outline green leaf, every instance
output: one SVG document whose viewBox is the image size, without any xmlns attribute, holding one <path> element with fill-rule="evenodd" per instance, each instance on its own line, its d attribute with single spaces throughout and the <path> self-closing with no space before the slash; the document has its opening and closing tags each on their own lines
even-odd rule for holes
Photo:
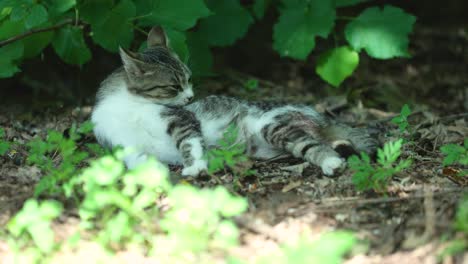
<svg viewBox="0 0 468 264">
<path fill-rule="evenodd" d="M 24 45 L 21 41 L 17 41 L 0 48 L 0 78 L 7 78 L 12 76 L 16 73 L 20 71 L 16 64 L 18 60 L 22 57 L 24 49 Z"/>
<path fill-rule="evenodd" d="M 259 81 L 257 79 L 251 78 L 247 80 L 244 84 L 244 86 L 247 90 L 252 91 L 257 90 L 259 86 Z"/>
<path fill-rule="evenodd" d="M 400 114 L 401 115 L 396 116 L 393 118 L 392 118 L 391 122 L 399 126 L 400 132 L 404 132 L 406 128 L 407 128 L 409 124 L 407 120 L 407 117 L 411 114 L 411 110 L 407 104 L 405 104 L 402 108 Z"/>
<path fill-rule="evenodd" d="M 7 142 L 0 141 L 0 156 L 4 155 L 8 150 L 10 146 L 11 145 Z"/>
<path fill-rule="evenodd" d="M 66 12 L 72 8 L 76 6 L 76 0 L 48 0 L 44 1 L 44 3 L 45 7 L 46 6 L 49 11 L 49 15 L 52 17 L 55 17 Z"/>
<path fill-rule="evenodd" d="M 29 0 L 19 0 L 11 1 L 5 0 L 3 1 L 7 3 L 6 4 L 0 5 L 0 7 L 5 5 L 11 7 L 12 9 L 10 16 L 10 20 L 13 21 L 19 21 L 23 20 L 30 10 L 30 9 L 34 4 L 34 2 Z"/>
<path fill-rule="evenodd" d="M 401 112 L 402 113 L 400 113 L 402 117 L 406 118 L 405 119 L 411 114 L 411 110 L 409 106 L 406 104 L 402 107 Z"/>
<path fill-rule="evenodd" d="M 316 255 L 316 259 L 325 263 L 340 263 L 343 255 L 350 251 L 357 241 L 356 236 L 350 232 L 342 231 L 333 232 L 327 233 L 321 236 L 318 241 L 315 242 L 312 248 L 312 252 L 307 252 L 312 255 Z"/>
<path fill-rule="evenodd" d="M 214 14 L 200 21 L 197 33 L 207 40 L 208 44 L 215 46 L 225 46 L 232 45 L 237 40 L 245 35 L 249 27 L 252 23 L 253 19 L 250 14 L 239 2 L 239 0 L 225 0 L 221 1 L 217 0 L 208 0 L 207 2 L 210 10 L 214 11 Z"/>
<path fill-rule="evenodd" d="M 209 76 L 213 75 L 212 69 L 213 63 L 213 57 L 210 49 L 205 39 L 196 34 L 188 32 L 187 37 L 187 41 L 189 49 L 190 55 L 189 61 L 188 65 L 192 71 L 192 76 Z"/>
<path fill-rule="evenodd" d="M 225 221 L 220 222 L 214 235 L 213 240 L 213 244 L 215 244 L 217 248 L 229 248 L 237 245 L 238 243 L 239 231 L 236 225 L 231 221 L 223 220 Z"/>
<path fill-rule="evenodd" d="M 255 0 L 254 5 L 253 3 L 252 9 L 254 14 L 257 19 L 261 19 L 264 17 L 265 13 L 269 6 L 271 2 L 271 0 Z"/>
<path fill-rule="evenodd" d="M 315 46 L 315 37 L 320 36 L 324 38 L 328 36 L 333 27 L 336 15 L 332 0 L 320 0 L 302 1 L 284 0 L 285 7 L 280 10 L 280 14 L 279 21 L 274 25 L 273 45 L 274 49 L 282 56 L 286 56 L 298 59 L 304 60 Z"/>
<path fill-rule="evenodd" d="M 133 2 L 129 0 L 122 0 L 108 12 L 102 15 L 102 18 L 91 24 L 93 35 L 92 37 L 94 41 L 107 50 L 114 52 L 118 51 L 119 46 L 125 47 L 129 47 L 131 42 L 133 39 L 133 25 L 130 19 L 134 17 L 136 13 L 136 8 Z"/>
<path fill-rule="evenodd" d="M 359 57 L 358 53 L 347 46 L 342 46 L 344 47 L 335 48 L 322 54 L 319 56 L 316 68 L 316 73 L 320 76 L 326 81 L 332 85 L 336 87 L 340 85 L 347 77 L 351 75 L 357 66 L 359 62 Z"/>
<path fill-rule="evenodd" d="M 185 63 L 187 63 L 189 58 L 189 50 L 187 44 L 186 36 L 184 32 L 167 28 L 165 28 L 165 32 L 170 41 L 169 44 L 172 50 L 178 55 L 180 60 Z"/>
<path fill-rule="evenodd" d="M 382 149 L 378 149 L 377 157 L 377 161 L 384 167 L 389 167 L 397 160 L 401 153 L 401 149 L 403 141 L 403 139 L 398 139 L 400 140 L 385 143 L 384 146 L 383 151 Z"/>
<path fill-rule="evenodd" d="M 416 20 L 414 16 L 406 13 L 399 8 L 387 5 L 382 9 L 375 7 L 369 8 L 365 10 L 353 21 L 348 24 L 345 29 L 345 36 L 350 45 L 357 51 L 359 51 L 364 48 L 370 56 L 379 59 L 387 59 L 395 57 L 409 57 L 408 46 L 409 41 L 408 36 L 412 31 L 413 25 Z"/>
<path fill-rule="evenodd" d="M 59 55 L 61 59 L 67 63 L 77 65 L 82 65 L 87 62 L 91 59 L 91 53 L 86 44 L 83 37 L 83 33 L 81 28 L 69 25 L 59 30 L 52 43 L 55 52 Z"/>
<path fill-rule="evenodd" d="M 23 59 L 32 58 L 36 56 L 42 52 L 42 50 L 50 44 L 54 36 L 54 31 L 47 31 L 41 33 L 33 34 L 30 36 L 23 39 L 22 41 L 24 44 L 24 50 Z"/>
<path fill-rule="evenodd" d="M 463 153 L 467 152 L 464 147 L 454 144 L 449 144 L 442 146 L 440 149 L 442 153 L 446 155 L 444 159 L 443 164 L 445 166 L 451 165 L 455 163 L 459 160 Z"/>
<path fill-rule="evenodd" d="M 335 0 L 335 6 L 338 7 L 344 7 L 349 6 L 356 5 L 360 3 L 367 2 L 371 1 L 369 0 Z"/>
<path fill-rule="evenodd" d="M 5 17 L 9 16 L 12 10 L 12 8 L 10 7 L 0 7 L 0 21 L 4 19 Z"/>
<path fill-rule="evenodd" d="M 136 7 L 137 17 L 145 18 L 146 17 L 152 15 L 152 13 L 154 6 L 156 3 L 156 1 L 154 0 L 134 0 L 135 5 Z"/>
<path fill-rule="evenodd" d="M 146 6 L 151 8 L 148 12 L 150 15 L 142 19 L 141 24 L 147 26 L 160 25 L 169 27 L 183 31 L 193 27 L 198 19 L 210 15 L 210 11 L 206 6 L 203 0 L 193 0 L 189 1 L 181 0 L 154 0 L 149 3 L 146 1 Z"/>
<path fill-rule="evenodd" d="M 17 21 L 5 20 L 0 23 L 0 40 L 4 40 L 24 32 L 24 23 L 21 21 Z"/>
<path fill-rule="evenodd" d="M 10 44 L 0 48 L 0 78 L 5 78 L 12 77 L 16 73 L 20 71 L 18 67 L 19 61 L 24 53 L 24 45 L 22 41 L 17 41 Z M 24 23 L 21 21 L 17 21 L 5 20 L 0 23 L 0 40 L 4 40 L 22 33 L 24 30 Z"/>
<path fill-rule="evenodd" d="M 48 17 L 48 15 L 47 11 L 43 5 L 39 4 L 35 4 L 29 11 L 29 13 L 26 18 L 25 21 L 25 25 L 27 29 L 29 29 L 42 24 L 47 21 Z"/>
<path fill-rule="evenodd" d="M 112 9 L 114 1 L 112 0 L 98 0 L 100 1 L 92 0 L 85 0 L 80 2 L 78 6 L 78 10 L 81 18 L 86 22 L 92 25 L 98 24 L 102 23 L 108 14 Z"/>
</svg>

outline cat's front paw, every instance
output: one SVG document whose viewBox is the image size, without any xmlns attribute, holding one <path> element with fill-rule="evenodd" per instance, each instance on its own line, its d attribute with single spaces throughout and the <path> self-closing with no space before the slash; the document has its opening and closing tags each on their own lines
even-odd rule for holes
<svg viewBox="0 0 468 264">
<path fill-rule="evenodd" d="M 185 167 L 182 171 L 182 176 L 190 176 L 195 177 L 199 175 L 203 172 L 206 172 L 207 170 L 207 162 L 204 160 L 197 160 L 190 166 L 189 167 Z"/>
<path fill-rule="evenodd" d="M 336 157 L 327 157 L 329 158 L 325 158 L 321 165 L 321 168 L 324 174 L 328 176 L 333 176 L 336 170 L 343 168 L 345 165 L 346 164 L 344 159 Z"/>
</svg>

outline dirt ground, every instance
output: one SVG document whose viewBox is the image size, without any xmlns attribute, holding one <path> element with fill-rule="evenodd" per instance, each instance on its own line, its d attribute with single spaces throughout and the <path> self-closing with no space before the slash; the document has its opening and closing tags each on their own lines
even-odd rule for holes
<svg viewBox="0 0 468 264">
<path fill-rule="evenodd" d="M 284 101 L 313 104 L 317 110 L 349 124 L 379 128 L 381 142 L 398 138 L 398 128 L 389 122 L 404 102 L 413 105 L 413 112 L 409 120 L 412 131 L 411 144 L 406 144 L 402 157 L 413 159 L 413 163 L 410 168 L 394 177 L 385 195 L 370 192 L 362 193 L 356 191 L 351 182 L 351 173 L 348 169 L 336 178 L 325 177 L 318 168 L 308 165 L 297 159 L 287 158 L 254 162 L 253 167 L 257 172 L 256 176 L 241 179 L 238 194 L 248 198 L 250 206 L 248 212 L 236 221 L 241 229 L 241 246 L 233 250 L 233 254 L 252 261 L 262 255 L 272 254 L 282 243 L 298 238 L 304 230 L 311 230 L 313 234 L 339 229 L 353 230 L 361 238 L 369 241 L 369 250 L 349 257 L 345 263 L 437 263 L 437 256 L 447 243 L 441 238 L 453 235 L 452 222 L 458 200 L 467 192 L 468 180 L 452 177 L 459 167 L 443 168 L 440 146 L 449 143 L 461 143 L 468 135 L 468 32 L 458 28 L 443 30 L 418 28 L 412 38 L 411 51 L 413 58 L 384 61 L 371 60 L 362 55 L 360 67 L 342 88 L 348 95 L 328 87 L 313 74 L 313 62 L 303 63 L 284 60 L 272 66 L 272 78 L 262 78 L 258 89 L 248 92 L 241 84 L 254 75 L 230 71 L 207 81 L 201 94 L 226 94 L 252 99 L 280 99 Z M 43 137 L 48 129 L 64 131 L 74 122 L 88 120 L 92 105 L 79 107 L 26 105 L 12 103 L 0 106 L 0 126 L 5 128 L 7 139 L 24 143 L 38 135 Z M 4 226 L 11 215 L 21 208 L 23 202 L 32 195 L 33 185 L 41 177 L 39 169 L 25 165 L 26 151 L 19 150 L 0 159 L 0 226 Z M 229 172 L 219 174 L 217 179 L 193 179 L 192 184 L 206 187 L 222 184 L 232 188 L 233 177 Z M 64 214 L 55 224 L 54 228 L 62 236 L 77 228 L 77 219 L 70 214 Z M 81 256 L 77 253 L 63 253 L 63 259 L 73 256 L 81 262 L 92 256 L 92 248 L 87 251 L 85 245 Z M 122 252 L 120 260 L 124 263 L 136 263 L 150 261 L 141 256 L 137 258 Z M 0 240 L 0 259 L 8 264 L 11 254 L 6 243 Z M 442 259 L 442 263 L 468 263 L 468 252 L 459 256 Z M 180 168 L 173 168 L 173 175 L 180 173 Z"/>
</svg>

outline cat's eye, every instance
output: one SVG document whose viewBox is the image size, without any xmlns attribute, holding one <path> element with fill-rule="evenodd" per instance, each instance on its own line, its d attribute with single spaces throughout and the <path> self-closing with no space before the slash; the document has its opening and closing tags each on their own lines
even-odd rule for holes
<svg viewBox="0 0 468 264">
<path fill-rule="evenodd" d="M 183 89 L 181 85 L 174 85 L 171 87 L 177 91 L 183 91 Z"/>
</svg>

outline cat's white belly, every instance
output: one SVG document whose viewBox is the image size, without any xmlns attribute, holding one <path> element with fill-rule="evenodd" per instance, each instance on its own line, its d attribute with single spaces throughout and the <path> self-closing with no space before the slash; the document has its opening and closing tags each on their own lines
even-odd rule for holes
<svg viewBox="0 0 468 264">
<path fill-rule="evenodd" d="M 224 133 L 229 123 L 230 119 L 226 118 L 224 119 L 217 119 L 201 120 L 201 128 L 204 139 L 207 146 L 214 146 L 218 145 L 219 140 L 222 139 Z"/>
<path fill-rule="evenodd" d="M 163 107 L 155 104 L 136 104 L 127 98 L 123 98 L 117 95 L 108 97 L 99 103 L 94 110 L 92 116 L 92 121 L 94 124 L 94 132 L 99 141 L 107 145 L 114 146 L 120 145 L 127 148 L 133 148 L 135 153 L 125 158 L 128 167 L 133 167 L 145 160 L 148 155 L 154 156 L 159 160 L 165 163 L 174 164 L 182 164 L 182 158 L 178 151 L 172 138 L 166 132 L 167 126 L 167 122 L 160 117 L 160 113 Z"/>
</svg>

